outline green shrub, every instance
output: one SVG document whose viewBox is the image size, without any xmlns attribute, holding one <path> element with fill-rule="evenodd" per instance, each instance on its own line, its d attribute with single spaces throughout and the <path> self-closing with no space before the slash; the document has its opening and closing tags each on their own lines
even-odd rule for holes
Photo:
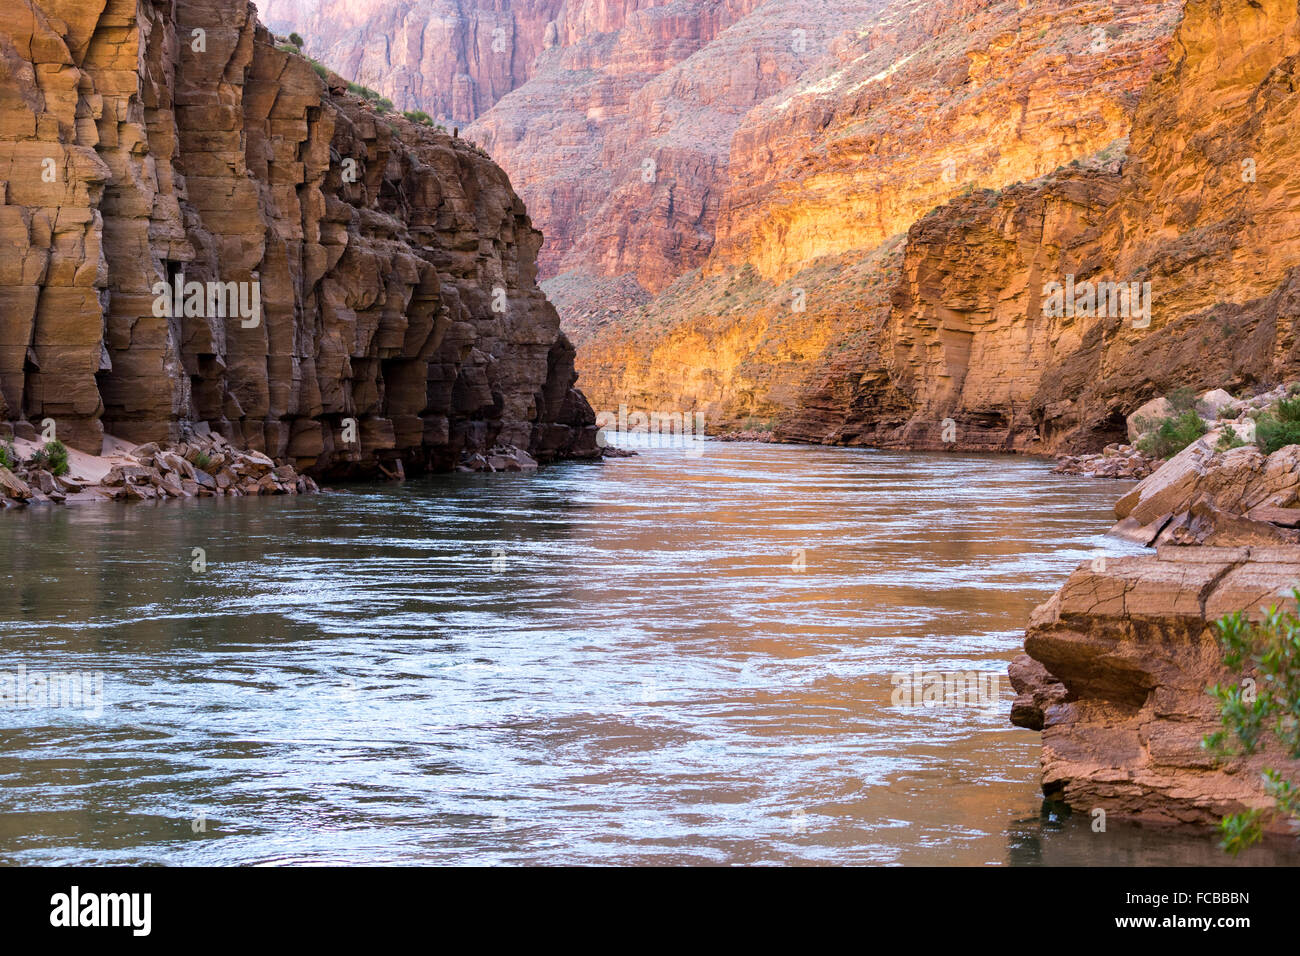
<svg viewBox="0 0 1300 956">
<path fill-rule="evenodd" d="M 1256 422 L 1256 443 L 1264 454 L 1271 454 L 1281 448 L 1294 444 L 1300 444 L 1300 398 L 1282 399 L 1276 406 L 1259 416 Z"/>
<path fill-rule="evenodd" d="M 193 463 L 199 470 L 208 471 L 211 469 L 212 463 L 210 456 L 203 452 L 199 452 L 196 457 Z"/>
<path fill-rule="evenodd" d="M 412 122 L 427 126 L 433 126 L 432 118 L 425 112 L 421 110 L 410 110 L 403 113 L 406 119 Z"/>
<path fill-rule="evenodd" d="M 1135 446 L 1146 455 L 1162 459 L 1172 457 L 1205 434 L 1208 428 L 1206 423 L 1194 410 L 1188 409 L 1175 416 L 1162 419 L 1154 423 L 1154 428 L 1141 437 Z"/>
<path fill-rule="evenodd" d="M 288 39 L 295 47 L 301 48 L 305 45 L 302 37 L 295 32 L 291 32 Z"/>
<path fill-rule="evenodd" d="M 1300 398 L 1287 398 L 1279 401 L 1278 403 L 1272 410 L 1280 420 L 1288 422 L 1300 422 Z"/>
<path fill-rule="evenodd" d="M 68 457 L 68 450 L 61 441 L 55 440 L 46 443 L 43 447 L 34 452 L 30 460 L 31 464 L 50 471 L 53 475 L 60 476 L 67 474 L 69 470 Z"/>
<path fill-rule="evenodd" d="M 1245 446 L 1251 443 L 1240 437 L 1234 429 L 1226 428 L 1220 435 L 1216 448 L 1216 452 L 1224 452 L 1236 448 Z"/>
<path fill-rule="evenodd" d="M 11 469 L 15 468 L 19 460 L 11 440 L 5 444 L 0 446 L 0 467 Z"/>
<path fill-rule="evenodd" d="M 1203 739 L 1202 746 L 1218 757 L 1255 754 L 1270 733 L 1292 760 L 1300 759 L 1300 636 L 1300 618 L 1272 606 L 1259 624 L 1250 623 L 1240 611 L 1218 621 L 1216 628 L 1225 666 L 1244 675 L 1234 687 L 1217 684 L 1208 691 L 1217 700 L 1223 729 Z M 1222 848 L 1234 855 L 1262 839 L 1264 821 L 1272 814 L 1300 819 L 1300 791 L 1271 767 L 1262 771 L 1266 790 L 1274 799 L 1275 811 L 1254 810 L 1225 816 L 1221 822 Z M 1251 675 L 1244 673 L 1247 662 L 1251 665 Z M 1300 602 L 1300 590 L 1293 590 L 1293 594 Z"/>
</svg>

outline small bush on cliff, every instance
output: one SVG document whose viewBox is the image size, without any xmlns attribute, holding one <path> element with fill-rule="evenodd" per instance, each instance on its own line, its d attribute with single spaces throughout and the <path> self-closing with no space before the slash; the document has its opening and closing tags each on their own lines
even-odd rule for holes
<svg viewBox="0 0 1300 956">
<path fill-rule="evenodd" d="M 1256 440 L 1259 448 L 1266 455 L 1292 444 L 1300 444 L 1300 398 L 1282 399 L 1273 409 L 1260 415 L 1256 421 Z"/>
<path fill-rule="evenodd" d="M 1260 623 L 1250 623 L 1240 611 L 1218 621 L 1216 627 L 1225 665 L 1244 674 L 1235 686 L 1214 685 L 1208 691 L 1218 701 L 1223 729 L 1205 738 L 1202 745 L 1218 757 L 1255 754 L 1270 734 L 1292 760 L 1300 760 L 1300 617 L 1275 607 L 1269 609 Z M 1283 778 L 1274 768 L 1263 770 L 1264 787 L 1275 801 L 1275 811 L 1253 810 L 1225 816 L 1220 825 L 1223 849 L 1234 855 L 1262 839 L 1265 820 L 1273 814 L 1300 819 L 1300 788 Z M 1300 590 L 1293 590 L 1293 594 L 1300 602 Z M 1244 673 L 1249 661 L 1251 675 Z"/>
<path fill-rule="evenodd" d="M 1220 435 L 1215 451 L 1221 453 L 1250 444 L 1252 444 L 1243 438 L 1233 429 L 1225 429 Z"/>
<path fill-rule="evenodd" d="M 53 475 L 60 476 L 67 474 L 69 470 L 68 451 L 66 447 L 62 442 L 56 440 L 47 443 L 35 452 L 30 460 L 33 465 L 50 471 Z"/>
<path fill-rule="evenodd" d="M 1152 423 L 1142 422 L 1144 430 L 1149 423 L 1153 427 L 1137 441 L 1136 446 L 1144 454 L 1161 459 L 1172 457 L 1202 436 L 1209 429 L 1206 423 L 1194 410 L 1188 409 L 1174 416 L 1162 419 Z"/>
<path fill-rule="evenodd" d="M 18 463 L 18 457 L 11 442 L 0 446 L 0 467 L 11 469 L 15 468 Z"/>
<path fill-rule="evenodd" d="M 354 82 L 348 82 L 348 91 L 353 94 L 375 103 L 381 99 L 381 95 L 376 91 L 370 88 Z"/>
<path fill-rule="evenodd" d="M 295 32 L 291 32 L 288 38 L 290 43 L 301 49 L 305 45 L 303 38 Z"/>
<path fill-rule="evenodd" d="M 410 110 L 403 113 L 404 117 L 411 122 L 427 126 L 433 126 L 432 118 L 425 112 L 421 110 Z"/>
</svg>

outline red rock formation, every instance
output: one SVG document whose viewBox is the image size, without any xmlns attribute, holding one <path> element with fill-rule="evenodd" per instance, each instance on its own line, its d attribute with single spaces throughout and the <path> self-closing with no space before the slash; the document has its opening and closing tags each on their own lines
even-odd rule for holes
<svg viewBox="0 0 1300 956">
<path fill-rule="evenodd" d="M 832 0 L 828 3 L 682 0 L 670 5 L 567 0 L 553 10 L 555 44 L 509 81 L 518 84 L 470 129 L 507 167 L 549 239 L 541 258 L 582 346 L 579 365 L 602 407 L 628 401 L 705 408 L 721 427 L 759 416 L 789 439 L 1082 453 L 1121 437 L 1125 413 L 1172 385 L 1230 386 L 1277 378 L 1294 368 L 1292 245 L 1296 195 L 1286 133 L 1294 126 L 1295 12 L 1280 0 L 1191 0 L 1173 41 L 1184 2 Z M 808 341 L 774 349 L 761 346 L 793 279 L 819 262 L 864 263 L 883 239 L 910 236 L 891 314 L 870 336 L 855 316 L 836 333 L 834 316 L 854 289 L 831 274 L 807 289 Z M 1150 281 L 1154 321 L 1139 329 L 1116 318 L 1048 317 L 1041 312 L 1043 282 L 1068 275 L 1083 281 Z M 731 322 L 732 304 L 683 294 L 673 281 L 697 282 L 694 269 L 715 286 L 767 283 L 758 312 Z M 935 437 L 946 418 L 958 426 L 955 443 Z M 489 6 L 524 23 L 522 3 Z M 493 75 L 480 61 L 468 58 L 470 75 Z"/>
<path fill-rule="evenodd" d="M 885 340 L 861 336 L 861 322 L 850 321 L 804 369 L 804 393 L 782 376 L 780 393 L 764 397 L 745 392 L 665 395 L 690 406 L 708 404 L 721 426 L 734 423 L 756 404 L 769 408 L 783 435 L 801 440 L 874 441 L 927 445 L 926 428 L 906 428 L 919 403 L 935 425 L 944 419 L 930 403 L 953 404 L 953 381 L 973 368 L 964 443 L 981 448 L 1025 447 L 1034 441 L 1024 434 L 1008 440 L 1008 415 L 1025 416 L 1038 384 L 1019 356 L 1027 344 L 1054 338 L 1046 326 L 1027 331 L 1014 312 L 1027 304 L 997 283 L 1026 284 L 1025 267 L 1056 267 L 1057 241 L 1078 245 L 1070 230 L 1097 218 L 1079 202 L 1110 202 L 1117 188 L 1091 198 L 1062 183 L 1049 196 L 1017 193 L 1047 209 L 1048 222 L 1035 222 L 1035 209 L 1013 210 L 1016 195 L 990 197 L 982 188 L 1012 192 L 1016 184 L 1106 149 L 1119 158 L 1138 94 L 1162 65 L 1179 4 L 1007 3 L 957 2 L 918 4 L 899 1 L 864 11 L 815 69 L 748 112 L 731 141 L 717 226 L 718 242 L 702 269 L 706 276 L 748 265 L 768 284 L 772 310 L 795 276 L 820 261 L 858 262 L 938 204 L 966 195 L 910 242 L 929 244 L 928 253 L 909 248 L 907 269 L 921 268 L 944 286 L 917 288 L 883 329 Z M 688 380 L 719 369 L 709 350 L 675 351 L 671 344 L 724 304 L 702 303 L 699 311 L 684 315 L 666 302 L 621 326 L 609 323 L 590 345 L 581 341 L 580 367 L 602 407 L 622 395 L 655 391 L 638 371 L 632 328 L 648 324 L 660 330 L 655 347 L 662 367 L 686 367 Z M 816 286 L 803 285 L 809 311 L 852 296 L 854 288 L 825 274 Z M 938 332 L 937 313 L 970 313 L 952 329 Z M 946 354 L 939 369 L 908 365 L 919 355 Z M 983 333 L 985 345 L 966 365 L 966 337 Z M 849 386 L 846 350 L 861 352 L 855 385 Z M 918 261 L 923 256 L 955 263 L 940 275 Z M 735 352 L 734 363 L 762 364 L 763 355 Z M 924 301 L 930 314 L 913 316 L 906 309 Z M 1051 349 L 1067 351 L 1069 342 L 1052 341 Z M 815 324 L 808 345 L 821 340 Z M 858 418 L 865 403 L 872 420 Z"/>
<path fill-rule="evenodd" d="M 730 136 L 751 107 L 782 89 L 815 61 L 843 18 L 876 6 L 876 0 L 801 0 L 765 5 L 756 0 L 682 0 L 672 4 L 567 0 L 559 18 L 559 44 L 539 57 L 532 79 L 480 118 L 465 134 L 482 143 L 510 174 L 548 239 L 540 262 L 544 278 L 568 273 L 570 285 L 586 278 L 597 295 L 608 277 L 631 276 L 646 290 L 657 291 L 706 258 L 711 249 L 721 196 L 725 187 Z"/>
<path fill-rule="evenodd" d="M 1286 140 L 1300 109 L 1295 77 L 1300 49 L 1300 20 L 1292 3 L 1190 0 L 1178 32 L 1173 60 L 1143 95 L 1121 174 L 1113 163 L 1064 169 L 1032 184 L 952 202 L 912 227 L 892 313 L 873 355 L 864 356 L 861 382 L 830 415 L 790 415 L 789 438 L 932 447 L 942 419 L 952 417 L 958 425 L 955 447 L 1000 447 L 1030 451 L 1090 451 L 1125 436 L 1125 417 L 1148 399 L 1179 386 L 1236 388 L 1291 377 L 1300 367 L 1294 330 L 1297 313 L 1295 218 L 1300 176 Z M 1151 283 L 1151 322 L 1136 323 L 1117 314 L 1050 318 L 1042 308 L 1045 283 L 1070 276 L 1082 282 Z M 806 401 L 820 392 L 812 379 Z"/>
<path fill-rule="evenodd" d="M 1225 814 L 1272 806 L 1260 773 L 1269 766 L 1300 780 L 1300 769 L 1271 743 L 1251 758 L 1234 758 L 1221 765 L 1200 745 L 1204 737 L 1221 729 L 1216 704 L 1206 689 L 1216 683 L 1233 686 L 1241 679 L 1226 668 L 1211 624 L 1226 614 L 1242 610 L 1258 621 L 1262 604 L 1295 608 L 1294 600 L 1281 596 L 1300 580 L 1300 550 L 1293 547 L 1170 547 L 1155 556 L 1100 560 L 1075 572 L 1057 594 L 1033 614 L 1025 643 L 1026 654 L 1013 662 L 1009 674 L 1019 696 L 1013 709 L 1013 723 L 1043 732 L 1042 785 L 1045 794 L 1086 813 L 1100 808 L 1110 816 L 1160 824 L 1215 825 Z"/>
<path fill-rule="evenodd" d="M 461 452 L 510 443 L 541 457 L 594 453 L 594 416 L 573 386 L 572 348 L 558 330 L 558 316 L 535 285 L 540 239 L 503 172 L 468 144 L 402 120 L 378 115 L 333 77 L 330 90 L 305 59 L 276 50 L 246 4 L 234 0 L 111 0 L 102 11 L 48 0 L 22 0 L 0 15 L 0 49 L 8 68 L 0 162 L 6 180 L 0 227 L 16 252 L 0 268 L 0 386 L 9 418 L 53 419 L 66 442 L 97 451 L 102 424 L 132 442 L 176 437 L 181 421 L 206 421 L 236 443 L 325 472 L 390 458 L 417 468 L 453 466 Z M 158 307 L 158 288 L 183 273 L 186 282 L 231 283 L 261 299 L 257 322 L 204 307 L 171 314 Z"/>
<path fill-rule="evenodd" d="M 305 41 L 305 52 L 348 77 L 387 96 L 401 109 L 422 109 L 445 124 L 468 124 L 532 76 L 537 55 L 560 42 L 562 0 L 394 0 L 256 0 L 263 22 L 283 36 L 296 31 Z"/>
</svg>

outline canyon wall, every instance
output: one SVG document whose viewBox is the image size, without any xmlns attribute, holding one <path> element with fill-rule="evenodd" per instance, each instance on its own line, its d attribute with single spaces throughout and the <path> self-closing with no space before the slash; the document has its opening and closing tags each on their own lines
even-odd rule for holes
<svg viewBox="0 0 1300 956">
<path fill-rule="evenodd" d="M 565 0 L 295 0 L 255 0 L 261 16 L 269 28 L 285 36 L 294 31 L 304 39 L 306 53 L 344 75 L 389 97 L 400 110 L 421 109 L 447 125 L 466 125 L 531 77 L 536 56 L 559 43 L 564 19 L 557 20 Z"/>
<path fill-rule="evenodd" d="M 1092 450 L 1122 435 L 1124 415 L 1174 385 L 1239 387 L 1275 380 L 1295 368 L 1291 327 L 1295 186 L 1285 133 L 1293 124 L 1294 10 L 1279 1 L 995 0 L 675 0 L 669 3 L 563 0 L 559 4 L 449 0 L 434 7 L 479 47 L 462 57 L 463 40 L 440 44 L 457 60 L 430 67 L 429 76 L 469 76 L 480 93 L 467 134 L 502 162 L 546 236 L 539 271 L 577 345 L 584 391 L 602 409 L 625 404 L 704 412 L 713 430 L 749 428 L 797 441 L 1048 452 Z M 395 35 L 387 17 L 415 17 L 416 6 L 298 2 L 280 6 L 285 22 L 310 13 L 326 41 L 355 54 L 354 27 L 372 38 Z M 1150 316 L 1052 314 L 1043 307 L 1047 283 L 1149 283 Z M 504 20 L 528 66 L 489 61 L 482 50 Z M 396 97 L 405 81 L 391 56 L 359 78 Z M 412 106 L 439 102 L 440 92 L 410 96 Z"/>
<path fill-rule="evenodd" d="M 579 361 L 600 407 L 621 397 L 658 393 L 659 402 L 706 409 L 716 426 L 743 427 L 756 413 L 778 438 L 817 442 L 1044 452 L 1093 450 L 1124 435 L 1124 417 L 1150 398 L 1179 386 L 1237 388 L 1278 381 L 1300 368 L 1294 343 L 1296 210 L 1300 181 L 1286 138 L 1296 121 L 1297 14 L 1293 3 L 1191 0 L 1170 43 L 1163 43 L 1127 121 L 1115 120 L 1116 141 L 1033 179 L 969 189 L 908 226 L 898 273 L 888 275 L 890 306 L 869 337 L 850 322 L 821 354 L 807 361 L 797 387 L 783 379 L 776 390 L 728 389 L 732 366 L 763 361 L 760 310 L 750 310 L 756 348 L 733 359 L 721 350 L 672 351 L 658 344 L 660 368 L 691 369 L 659 374 L 634 360 L 646 341 L 672 343 L 681 328 L 697 327 L 726 312 L 715 302 L 700 302 L 685 312 L 651 302 L 625 323 L 604 323 Z M 1051 283 L 1121 283 L 1149 295 L 1150 314 L 1053 312 L 1044 293 Z M 753 260 L 762 311 L 792 303 L 789 275 L 800 264 L 787 241 L 774 237 Z M 822 300 L 852 297 L 854 282 L 834 275 L 802 289 L 807 314 L 792 317 L 815 327 Z M 820 215 L 828 248 L 840 246 L 839 219 L 828 207 Z M 879 314 L 879 293 L 873 288 L 859 300 L 862 313 Z M 890 227 L 867 220 L 858 229 L 873 241 Z M 900 174 L 898 187 L 881 186 L 878 196 L 913 188 L 914 178 Z M 866 262 L 865 254 L 834 252 L 824 262 Z M 723 229 L 714 263 L 736 248 Z M 1032 76 L 1010 81 L 1032 89 Z"/>
<path fill-rule="evenodd" d="M 1018 192 L 1021 183 L 1072 172 L 1071 163 L 1086 161 L 1094 171 L 1118 169 L 1141 92 L 1166 64 L 1179 3 L 888 3 L 864 15 L 832 45 L 832 55 L 796 83 L 750 110 L 731 140 L 715 246 L 700 268 L 678 280 L 683 287 L 723 274 L 752 287 L 753 307 L 732 322 L 747 326 L 753 349 L 675 347 L 685 329 L 724 325 L 733 303 L 694 297 L 684 312 L 680 286 L 593 329 L 575 321 L 581 371 L 593 402 L 602 407 L 630 399 L 704 411 L 716 428 L 745 427 L 755 422 L 785 438 L 814 441 L 925 443 L 928 427 L 908 426 L 919 404 L 961 394 L 966 369 L 1009 360 L 1022 367 L 1027 343 L 1051 341 L 1054 352 L 1070 351 L 1051 328 L 1017 329 L 1006 341 L 996 332 L 981 356 L 960 316 L 1011 296 L 970 268 L 989 268 L 1027 287 L 1026 275 L 1001 257 L 1012 248 L 1020 265 L 1055 270 L 1056 242 L 1080 245 L 1072 230 L 1097 218 L 1077 203 L 1112 201 L 1116 187 L 1100 185 L 1104 172 L 1078 186 L 1040 184 Z M 1008 440 L 1007 415 L 1021 416 L 1035 391 L 1030 368 L 987 367 L 970 375 L 972 414 L 960 440 L 969 448 L 1031 447 L 1024 435 Z M 955 232 L 982 222 L 996 241 L 982 252 L 963 238 L 942 249 L 932 222 L 923 236 L 907 235 L 905 265 L 881 253 L 935 207 L 950 209 Z M 954 277 L 973 275 L 952 303 L 936 301 L 929 288 L 905 297 L 901 278 L 925 258 L 946 260 Z M 782 323 L 811 330 L 803 348 L 777 351 L 776 388 L 750 387 L 742 368 L 769 364 L 766 327 L 783 312 Z M 939 357 L 940 368 L 909 369 L 894 355 L 899 349 Z M 898 326 L 932 324 L 940 313 L 950 325 L 935 342 Z M 1018 195 L 1038 197 L 1039 210 L 1013 208 Z M 659 361 L 649 368 L 635 358 L 649 344 Z M 1008 300 L 998 307 L 1013 324 L 1017 303 Z M 881 292 L 892 305 L 887 321 L 879 317 Z M 913 396 L 912 385 L 924 378 L 929 395 Z"/>
<path fill-rule="evenodd" d="M 11 253 L 0 264 L 0 419 L 25 438 L 47 417 L 65 442 L 97 453 L 104 429 L 136 443 L 175 437 L 193 423 L 205 423 L 234 442 L 324 473 L 350 472 L 386 460 L 417 468 L 453 466 L 465 452 L 511 444 L 543 458 L 595 454 L 593 415 L 574 385 L 573 348 L 560 332 L 558 316 L 537 287 L 535 258 L 542 241 L 503 172 L 470 144 L 376 111 L 345 92 L 346 82 L 278 49 L 242 0 L 112 0 L 87 6 L 56 0 L 21 0 L 0 12 L 0 54 L 5 62 L 0 159 L 3 180 L 0 230 Z M 159 291 L 185 282 L 219 286 L 216 301 L 182 287 L 183 301 Z M 226 288 L 259 305 L 254 317 L 223 296 Z"/>
<path fill-rule="evenodd" d="M 542 275 L 580 290 L 575 297 L 603 302 L 610 278 L 629 277 L 642 289 L 653 294 L 709 257 L 728 180 L 731 138 L 749 110 L 822 62 L 842 24 L 857 23 L 884 4 L 879 0 L 744 0 L 611 3 L 606 0 L 570 0 L 565 6 L 559 45 L 540 56 L 532 78 L 478 119 L 466 134 L 482 143 L 510 174 L 548 239 L 541 260 Z"/>
<path fill-rule="evenodd" d="M 1175 40 L 1171 62 L 1144 93 L 1123 156 L 1101 155 L 997 195 L 956 200 L 912 226 L 890 320 L 858 386 L 826 417 L 792 413 L 785 435 L 806 439 L 940 448 L 942 419 L 956 421 L 956 446 L 1078 452 L 1124 437 L 1124 417 L 1149 399 L 1179 386 L 1236 388 L 1279 381 L 1300 368 L 1295 348 L 1297 209 L 1300 178 L 1286 142 L 1300 106 L 1295 90 L 1300 23 L 1294 3 L 1190 0 Z M 1048 282 L 1149 284 L 1150 314 L 1052 315 L 1043 298 Z"/>
</svg>

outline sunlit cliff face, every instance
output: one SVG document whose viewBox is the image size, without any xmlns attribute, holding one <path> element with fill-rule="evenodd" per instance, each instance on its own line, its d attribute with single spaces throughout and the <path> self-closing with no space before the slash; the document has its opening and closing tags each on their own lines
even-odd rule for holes
<svg viewBox="0 0 1300 956">
<path fill-rule="evenodd" d="M 870 248 L 905 229 L 935 206 L 975 188 L 999 188 L 1043 175 L 1077 158 L 1095 153 L 1127 133 L 1138 94 L 1161 64 L 1180 5 L 1176 3 L 1053 3 L 895 2 L 861 30 L 843 37 L 819 78 L 809 78 L 750 112 L 733 139 L 727 192 L 718 224 L 717 260 L 751 263 L 765 276 L 784 279 L 817 257 Z"/>
<path fill-rule="evenodd" d="M 869 440 L 858 429 L 843 427 L 849 406 L 888 407 L 892 429 L 906 424 L 911 403 L 962 406 L 962 390 L 973 405 L 998 409 L 975 445 L 1007 448 L 1011 419 L 1027 415 L 1039 382 L 1021 356 L 1037 342 L 1054 350 L 1078 347 L 1083 329 L 1023 328 L 1024 297 L 1004 291 L 1023 262 L 995 245 L 968 257 L 963 250 L 966 225 L 986 218 L 980 239 L 1015 231 L 1009 241 L 1050 247 L 1021 257 L 1043 269 L 1083 216 L 1062 193 L 1038 206 L 1039 219 L 979 190 L 1004 188 L 1098 153 L 1117 168 L 1140 93 L 1164 63 L 1179 4 L 1121 4 L 1108 19 L 1088 4 L 894 4 L 833 44 L 821 68 L 751 110 L 732 139 L 716 244 L 701 269 L 707 287 L 686 298 L 670 290 L 644 311 L 583 340 L 579 360 L 585 388 L 599 399 L 619 395 L 705 405 L 719 428 L 763 426 L 809 440 Z M 912 255 L 910 299 L 930 314 L 914 333 L 886 322 L 891 299 L 904 293 L 897 259 L 869 253 L 951 199 L 978 194 L 970 206 L 941 215 L 943 239 Z M 965 289 L 953 303 L 928 306 L 929 297 L 954 291 L 954 283 L 932 275 L 935 256 L 988 278 L 985 291 Z M 745 305 L 724 293 L 735 275 L 753 290 Z M 866 284 L 844 275 L 846 269 L 871 274 Z M 803 290 L 802 312 L 793 311 L 793 289 Z M 1017 448 L 1033 443 L 1027 433 L 1013 440 Z M 971 333 L 985 323 L 990 336 Z M 835 267 L 808 271 L 818 261 Z"/>
</svg>

